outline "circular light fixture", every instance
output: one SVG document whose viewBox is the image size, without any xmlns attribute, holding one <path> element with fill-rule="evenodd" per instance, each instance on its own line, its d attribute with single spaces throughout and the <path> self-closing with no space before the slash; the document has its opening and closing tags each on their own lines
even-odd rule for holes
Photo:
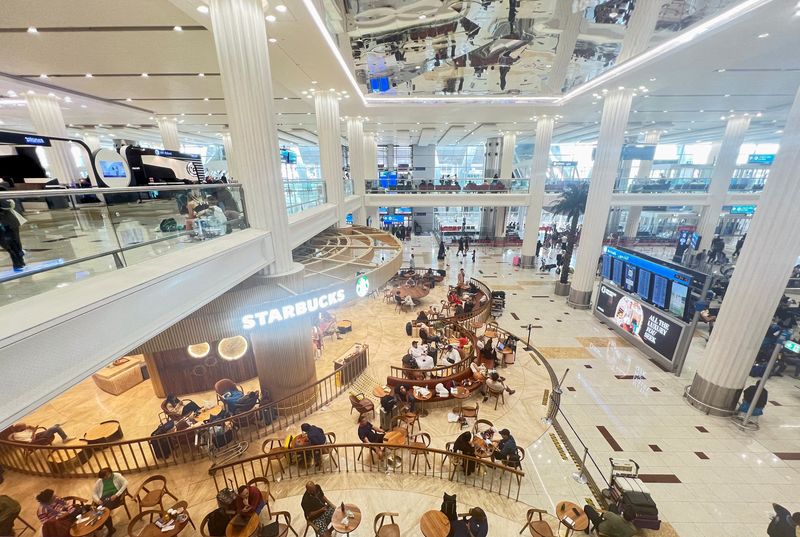
<svg viewBox="0 0 800 537">
<path fill-rule="evenodd" d="M 201 5 L 196 8 L 198 12 L 202 13 L 203 14 L 207 14 L 209 13 L 209 9 L 208 6 L 204 5 Z"/>
<path fill-rule="evenodd" d="M 205 342 L 197 344 L 189 345 L 186 350 L 188 355 L 193 358 L 200 359 L 206 357 L 209 353 L 211 348 L 209 343 Z"/>
<path fill-rule="evenodd" d="M 268 37 L 268 42 L 271 43 L 276 43 L 278 39 L 271 37 L 269 39 Z"/>
<path fill-rule="evenodd" d="M 182 32 L 183 30 L 182 26 L 177 25 L 173 27 L 173 30 L 177 32 Z"/>
<path fill-rule="evenodd" d="M 242 335 L 232 337 L 223 339 L 218 343 L 217 351 L 219 356 L 225 360 L 232 361 L 240 359 L 248 351 L 248 344 L 246 339 Z"/>
<path fill-rule="evenodd" d="M 287 7 L 284 5 L 280 4 L 275 6 L 275 10 L 281 13 L 283 13 L 287 11 Z"/>
<path fill-rule="evenodd" d="M 32 26 L 27 28 L 27 33 L 34 34 L 38 33 L 38 29 L 35 27 Z"/>
<path fill-rule="evenodd" d="M 277 20 L 275 16 L 273 15 L 268 15 L 264 18 L 269 22 L 274 22 Z"/>
<path fill-rule="evenodd" d="M 196 76 L 201 77 L 205 77 L 205 73 L 198 73 L 198 75 Z"/>
</svg>

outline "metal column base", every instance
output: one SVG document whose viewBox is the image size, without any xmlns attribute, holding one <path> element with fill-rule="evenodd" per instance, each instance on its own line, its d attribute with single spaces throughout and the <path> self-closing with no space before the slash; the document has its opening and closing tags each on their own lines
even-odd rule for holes
<svg viewBox="0 0 800 537">
<path fill-rule="evenodd" d="M 536 268 L 536 256 L 532 256 L 522 255 L 521 258 L 521 268 Z"/>
<path fill-rule="evenodd" d="M 585 310 L 591 308 L 591 299 L 592 291 L 581 291 L 571 287 L 567 301 L 567 305 L 575 309 L 580 309 Z"/>
<path fill-rule="evenodd" d="M 737 388 L 730 388 L 716 385 L 710 382 L 696 374 L 691 385 L 686 388 L 684 392 L 684 399 L 692 406 L 707 414 L 716 416 L 727 417 L 733 415 L 740 397 L 742 389 Z"/>
</svg>

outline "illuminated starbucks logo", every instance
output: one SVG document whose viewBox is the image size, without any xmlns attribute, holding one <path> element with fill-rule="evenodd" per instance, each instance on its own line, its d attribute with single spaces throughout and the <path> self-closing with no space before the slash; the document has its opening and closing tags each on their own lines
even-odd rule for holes
<svg viewBox="0 0 800 537">
<path fill-rule="evenodd" d="M 356 293 L 358 297 L 365 297 L 369 292 L 369 281 L 366 275 L 362 275 L 357 279 L 356 284 Z"/>
</svg>

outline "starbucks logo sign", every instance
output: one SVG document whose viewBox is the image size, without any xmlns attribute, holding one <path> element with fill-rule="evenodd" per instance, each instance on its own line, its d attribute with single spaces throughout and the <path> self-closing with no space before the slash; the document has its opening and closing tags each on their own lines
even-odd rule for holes
<svg viewBox="0 0 800 537">
<path fill-rule="evenodd" d="M 369 281 L 366 275 L 362 275 L 357 279 L 356 284 L 356 293 L 358 297 L 365 297 L 369 292 Z"/>
</svg>

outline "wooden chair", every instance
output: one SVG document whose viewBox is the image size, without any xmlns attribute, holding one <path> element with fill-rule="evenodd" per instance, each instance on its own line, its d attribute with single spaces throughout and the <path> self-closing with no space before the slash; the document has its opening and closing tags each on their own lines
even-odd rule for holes
<svg viewBox="0 0 800 537">
<path fill-rule="evenodd" d="M 502 464 L 511 468 L 520 468 L 525 457 L 525 450 L 521 447 L 517 446 L 516 450 L 517 452 L 517 456 L 518 460 L 516 461 L 505 460 L 501 460 Z M 492 457 L 492 461 L 497 462 L 493 452 Z"/>
<path fill-rule="evenodd" d="M 383 294 L 384 302 L 387 303 L 391 303 L 394 299 L 394 289 L 391 287 L 387 287 L 386 289 L 385 287 Z"/>
<path fill-rule="evenodd" d="M 339 466 L 338 462 L 339 456 L 338 447 L 332 447 L 329 446 L 322 449 L 322 455 L 328 455 L 329 458 L 338 469 Z M 333 432 L 325 432 L 325 436 L 328 444 L 335 446 L 336 442 L 336 434 Z"/>
<path fill-rule="evenodd" d="M 167 406 L 167 401 L 166 399 L 162 401 L 161 406 L 162 411 L 159 415 L 162 424 L 170 420 L 176 421 L 180 421 L 184 417 L 182 414 L 168 411 Z M 182 399 L 181 402 L 185 405 L 192 401 L 187 399 Z"/>
<path fill-rule="evenodd" d="M 187 514 L 188 519 L 188 523 L 192 526 L 193 529 L 197 529 L 193 520 L 188 510 L 188 501 L 182 500 L 175 503 L 170 509 L 177 510 L 183 509 L 183 513 Z"/>
<path fill-rule="evenodd" d="M 63 496 L 61 500 L 64 500 L 68 507 L 74 507 L 78 506 L 82 507 L 91 502 L 87 499 L 76 496 Z"/>
<path fill-rule="evenodd" d="M 478 419 L 479 409 L 479 403 L 476 402 L 474 406 L 470 405 L 471 406 L 462 406 L 461 408 L 460 417 L 465 418 L 471 418 Z"/>
<path fill-rule="evenodd" d="M 241 386 L 236 384 L 233 380 L 229 379 L 221 379 L 215 383 L 215 390 L 218 402 L 223 403 L 222 396 L 226 393 L 235 390 L 237 390 L 243 393 L 246 393 Z"/>
<path fill-rule="evenodd" d="M 251 479 L 246 483 L 247 487 L 252 485 L 257 487 L 261 493 L 264 500 L 269 515 L 273 517 L 269 503 L 271 498 L 273 502 L 276 500 L 270 489 L 270 484 L 266 477 L 255 477 Z"/>
<path fill-rule="evenodd" d="M 29 529 L 35 534 L 36 533 L 36 529 L 28 522 L 24 519 L 18 515 L 17 514 L 16 519 L 20 522 L 21 522 L 24 527 L 17 535 L 20 536 L 26 531 Z"/>
<path fill-rule="evenodd" d="M 410 449 L 409 453 L 413 458 L 411 468 L 412 472 L 415 468 L 419 455 L 423 455 L 425 459 L 426 467 L 431 470 L 431 465 L 428 458 L 428 454 L 425 448 L 429 447 L 431 443 L 431 438 L 429 434 L 425 432 L 420 432 L 415 435 L 413 435 L 411 443 L 409 445 Z"/>
<path fill-rule="evenodd" d="M 162 475 L 154 475 L 146 479 L 139 487 L 134 495 L 134 499 L 139 505 L 139 511 L 141 515 L 143 508 L 158 506 L 164 512 L 163 501 L 165 495 L 172 497 L 175 501 L 179 501 L 177 497 L 168 490 L 166 477 Z"/>
<path fill-rule="evenodd" d="M 201 522 L 200 529 L 200 535 L 203 537 L 212 537 L 209 532 L 208 527 L 209 522 L 212 515 L 214 511 L 207 513 Z"/>
<path fill-rule="evenodd" d="M 401 430 L 405 432 L 407 439 L 412 437 L 414 430 L 414 425 L 416 424 L 418 428 L 422 428 L 419 425 L 419 415 L 412 413 L 404 414 L 393 417 L 390 422 L 391 430 Z"/>
<path fill-rule="evenodd" d="M 473 427 L 473 434 L 477 435 L 482 433 L 489 429 L 494 427 L 493 422 L 485 419 L 477 419 Z"/>
<path fill-rule="evenodd" d="M 375 537 L 400 537 L 400 527 L 395 523 L 394 518 L 395 516 L 399 516 L 399 513 L 387 512 L 383 512 L 378 514 L 377 514 L 374 520 L 374 525 Z M 386 524 L 384 518 L 388 516 L 390 519 L 390 523 Z"/>
<path fill-rule="evenodd" d="M 351 405 L 351 414 L 354 409 L 359 411 L 359 420 L 364 415 L 371 412 L 374 418 L 375 416 L 375 410 L 373 402 L 362 393 L 352 394 L 349 397 Z"/>
<path fill-rule="evenodd" d="M 365 445 L 361 447 L 361 448 L 358 456 L 356 460 L 361 460 L 363 455 L 364 449 L 369 449 L 370 455 L 370 464 L 374 463 L 373 455 L 377 454 L 380 460 L 380 447 L 371 445 L 368 447 Z M 363 438 L 362 443 L 365 444 L 369 444 L 368 440 L 364 439 Z"/>
<path fill-rule="evenodd" d="M 266 438 L 262 444 L 262 452 L 268 456 L 268 462 L 270 465 L 273 460 L 277 461 L 280 469 L 281 475 L 283 475 L 284 471 L 283 460 L 286 456 L 286 449 L 283 445 L 283 440 L 276 438 Z"/>
<path fill-rule="evenodd" d="M 527 529 L 529 529 L 532 537 L 554 537 L 553 531 L 549 523 L 543 520 L 543 515 L 548 513 L 544 510 L 535 508 L 532 508 L 527 511 L 527 521 L 519 533 L 522 534 Z M 534 520 L 535 514 L 538 514 L 538 520 Z"/>
<path fill-rule="evenodd" d="M 445 450 L 448 454 L 443 456 L 441 464 L 442 469 L 447 462 L 449 465 L 449 479 L 452 480 L 455 474 L 462 466 L 462 461 L 458 459 L 457 455 L 453 450 L 454 442 L 447 442 L 445 445 Z"/>
<path fill-rule="evenodd" d="M 147 519 L 147 523 L 152 523 L 160 518 L 163 511 L 163 507 L 161 510 L 148 510 L 142 511 L 130 520 L 127 529 L 127 535 L 130 537 L 139 537 L 142 527 L 137 532 L 136 526 L 145 519 Z"/>
<path fill-rule="evenodd" d="M 495 398 L 496 402 L 495 405 L 494 410 L 497 410 L 498 403 L 502 400 L 504 406 L 505 403 L 504 398 L 504 391 L 497 392 L 487 388 L 486 394 L 488 398 Z"/>
<path fill-rule="evenodd" d="M 289 512 L 285 511 L 279 511 L 272 514 L 270 518 L 274 518 L 275 520 L 279 522 L 279 528 L 278 537 L 287 537 L 290 530 L 294 535 L 299 537 L 298 533 L 294 529 L 291 524 L 291 516 Z M 280 522 L 281 517 L 283 516 L 284 522 Z"/>
</svg>

